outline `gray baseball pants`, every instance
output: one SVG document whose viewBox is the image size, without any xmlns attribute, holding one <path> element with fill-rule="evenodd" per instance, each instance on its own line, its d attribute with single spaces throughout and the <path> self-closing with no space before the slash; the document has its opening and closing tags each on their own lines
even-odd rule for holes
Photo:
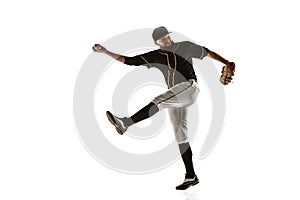
<svg viewBox="0 0 300 200">
<path fill-rule="evenodd" d="M 164 93 L 156 97 L 151 101 L 158 106 L 159 110 L 163 109 L 168 108 L 168 111 L 175 135 L 176 140 L 178 144 L 184 143 L 188 142 L 188 134 L 187 117 L 188 113 L 187 111 L 187 107 L 193 104 L 197 99 L 198 95 L 200 91 L 197 83 L 194 79 L 189 79 L 189 80 L 178 84 L 174 86 L 169 89 Z"/>
</svg>

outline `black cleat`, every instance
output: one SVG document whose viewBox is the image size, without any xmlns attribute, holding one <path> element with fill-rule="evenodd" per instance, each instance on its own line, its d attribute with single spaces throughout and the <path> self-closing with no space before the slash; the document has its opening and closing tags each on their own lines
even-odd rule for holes
<svg viewBox="0 0 300 200">
<path fill-rule="evenodd" d="M 126 131 L 128 128 L 122 120 L 122 119 L 115 116 L 111 113 L 108 110 L 106 113 L 108 119 L 111 123 L 112 124 L 114 125 L 117 131 L 120 135 L 123 135 Z"/>
<path fill-rule="evenodd" d="M 187 176 L 185 176 L 184 182 L 180 185 L 176 186 L 176 190 L 186 190 L 186 189 L 199 183 L 199 180 L 196 175 L 192 178 L 187 178 Z"/>
</svg>

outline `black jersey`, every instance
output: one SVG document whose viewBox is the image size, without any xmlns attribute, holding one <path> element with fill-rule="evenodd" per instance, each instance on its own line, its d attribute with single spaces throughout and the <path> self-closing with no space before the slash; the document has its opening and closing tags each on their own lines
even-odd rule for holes
<svg viewBox="0 0 300 200">
<path fill-rule="evenodd" d="M 168 86 L 168 88 L 172 87 L 177 84 L 185 81 L 189 79 L 193 79 L 197 80 L 195 72 L 193 68 L 192 58 L 196 58 L 203 59 L 208 54 L 209 50 L 204 47 L 188 41 L 174 43 L 172 50 L 166 50 L 162 48 L 132 57 L 123 56 L 125 57 L 125 64 L 132 65 L 143 65 L 149 68 L 154 67 L 160 70 L 164 76 L 166 82 Z"/>
</svg>

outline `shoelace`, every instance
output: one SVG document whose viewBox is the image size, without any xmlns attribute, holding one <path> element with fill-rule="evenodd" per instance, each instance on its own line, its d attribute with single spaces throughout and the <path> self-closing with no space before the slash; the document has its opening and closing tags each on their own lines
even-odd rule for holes
<svg viewBox="0 0 300 200">
<path fill-rule="evenodd" d="M 193 181 L 196 177 L 195 175 L 193 178 L 186 178 L 186 175 L 184 181 L 185 182 Z"/>
<path fill-rule="evenodd" d="M 126 127 L 123 121 L 119 118 L 115 117 L 123 129 L 127 128 Z"/>
</svg>

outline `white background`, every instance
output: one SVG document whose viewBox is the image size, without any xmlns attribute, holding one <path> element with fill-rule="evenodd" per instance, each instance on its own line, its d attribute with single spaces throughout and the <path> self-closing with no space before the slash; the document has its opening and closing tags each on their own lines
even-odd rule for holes
<svg viewBox="0 0 300 200">
<path fill-rule="evenodd" d="M 83 1 L 1 1 L 0 6 L 1 33 L 0 42 L 0 89 L 1 93 L 0 116 L 1 123 L 0 130 L 0 199 L 172 199 L 299 199 L 300 166 L 299 161 L 299 110 L 298 81 L 299 73 L 298 50 L 300 33 L 298 28 L 299 11 L 296 1 L 179 1 Z M 192 38 L 199 43 L 235 62 L 237 67 L 234 83 L 226 88 L 227 108 L 226 121 L 221 138 L 213 152 L 204 160 L 193 159 L 200 179 L 200 184 L 183 192 L 175 191 L 174 187 L 183 180 L 184 170 L 181 160 L 161 172 L 139 176 L 118 173 L 103 166 L 90 156 L 81 143 L 76 131 L 72 111 L 72 96 L 76 77 L 84 61 L 91 52 L 91 48 L 94 43 L 100 43 L 120 33 L 134 29 L 156 27 L 161 25 Z"/>
</svg>

